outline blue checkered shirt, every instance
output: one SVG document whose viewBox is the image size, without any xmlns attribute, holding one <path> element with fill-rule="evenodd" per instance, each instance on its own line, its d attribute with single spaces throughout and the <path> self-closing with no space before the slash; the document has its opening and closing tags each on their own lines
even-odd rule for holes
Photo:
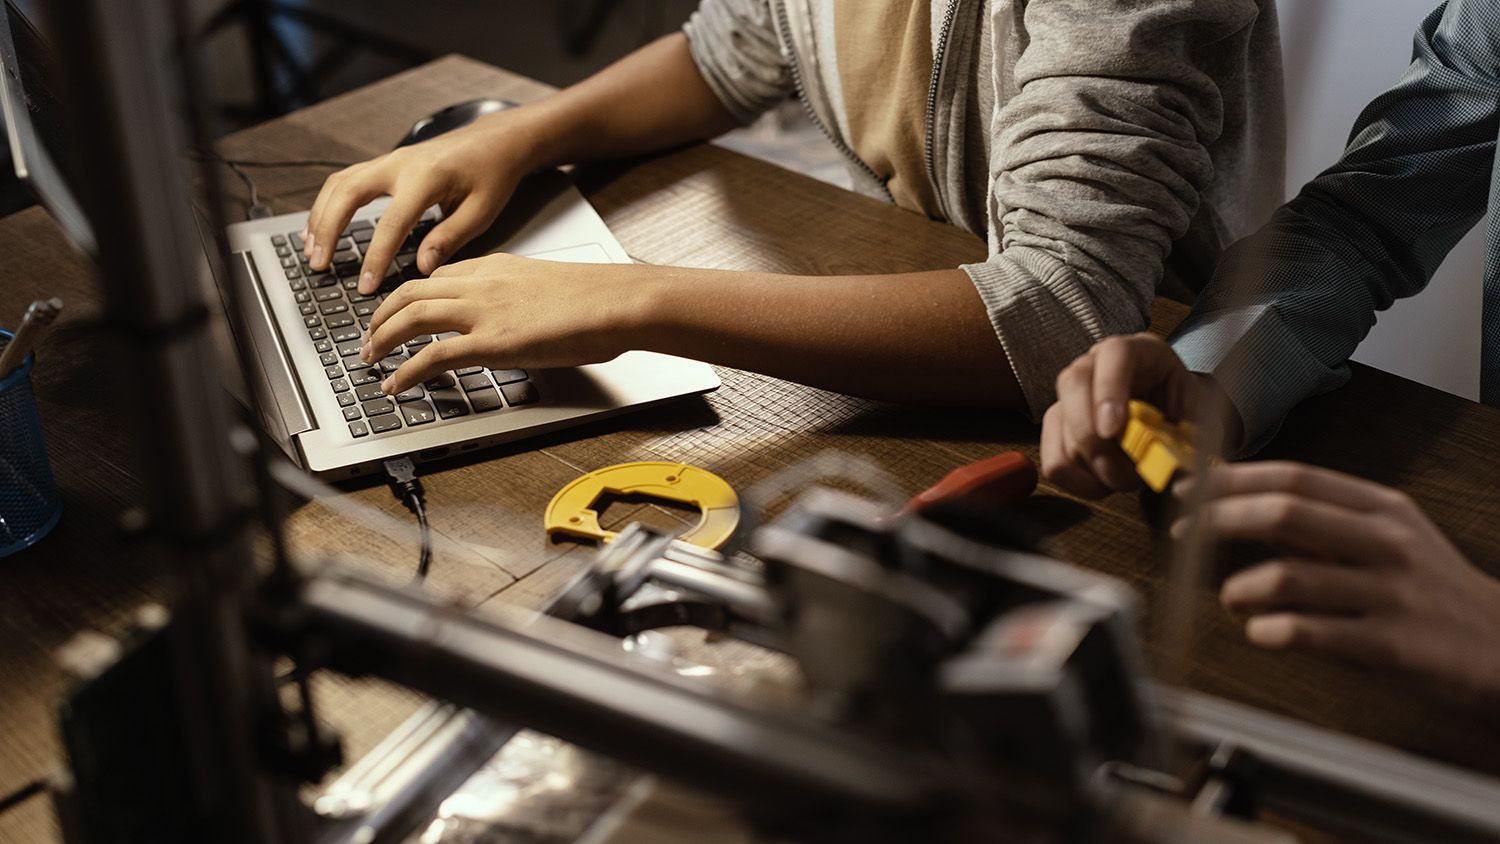
<svg viewBox="0 0 1500 844">
<path fill-rule="evenodd" d="M 1495 156 L 1500 130 L 1500 0 L 1451 0 L 1432 13 L 1417 31 L 1412 63 L 1402 80 L 1363 110 L 1342 160 L 1308 184 L 1257 233 L 1231 247 L 1187 320 L 1171 338 L 1175 349 L 1192 370 L 1215 374 L 1239 409 L 1252 450 L 1269 437 L 1286 413 L 1304 398 L 1336 388 L 1349 379 L 1348 359 L 1374 324 L 1376 312 L 1423 289 L 1446 255 L 1491 207 L 1483 288 L 1481 400 L 1500 407 L 1500 175 Z"/>
</svg>

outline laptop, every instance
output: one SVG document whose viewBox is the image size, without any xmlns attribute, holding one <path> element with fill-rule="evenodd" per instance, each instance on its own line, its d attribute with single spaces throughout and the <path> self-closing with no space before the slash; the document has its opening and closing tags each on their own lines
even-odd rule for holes
<svg viewBox="0 0 1500 844">
<path fill-rule="evenodd" d="M 394 287 L 421 276 L 415 261 L 416 245 L 439 219 L 439 209 L 430 208 L 389 269 L 379 292 L 360 296 L 355 283 L 365 248 L 388 201 L 382 198 L 358 210 L 341 239 L 330 272 L 314 273 L 302 258 L 300 237 L 307 213 L 286 214 L 231 224 L 227 228 L 228 266 L 218 266 L 216 237 L 203 236 L 206 271 L 227 301 L 235 284 L 249 309 L 232 328 L 246 357 L 237 363 L 246 378 L 258 383 L 259 414 L 268 435 L 301 467 L 325 481 L 376 473 L 384 459 L 405 455 L 424 462 L 508 442 L 717 388 L 720 380 L 705 363 L 644 351 L 630 351 L 607 363 L 552 370 L 466 368 L 452 370 L 393 398 L 378 390 L 386 374 L 427 343 L 443 342 L 448 336 L 419 336 L 376 365 L 365 365 L 356 352 L 369 317 Z M 68 185 L 56 81 L 45 39 L 14 0 L 3 0 L 5 14 L 0 17 L 0 101 L 16 172 L 79 247 L 92 253 L 94 233 Z M 528 177 L 494 226 L 459 257 L 500 251 L 538 259 L 592 263 L 629 263 L 629 256 L 565 174 L 551 170 Z M 200 234 L 212 235 L 199 213 Z"/>
</svg>

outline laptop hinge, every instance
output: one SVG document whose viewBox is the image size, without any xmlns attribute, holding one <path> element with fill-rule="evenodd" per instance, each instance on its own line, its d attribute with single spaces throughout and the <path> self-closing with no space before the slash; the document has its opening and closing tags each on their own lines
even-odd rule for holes
<svg viewBox="0 0 1500 844">
<path fill-rule="evenodd" d="M 245 405 L 254 407 L 253 396 L 260 395 L 265 405 L 259 409 L 259 415 L 268 434 L 290 455 L 295 454 L 291 437 L 316 427 L 263 289 L 251 253 L 236 252 L 229 263 L 229 283 L 238 285 L 251 295 L 239 297 L 251 307 L 251 312 L 244 314 L 246 337 L 240 347 L 249 349 L 256 359 L 242 362 L 241 368 L 246 378 L 256 379 L 258 389 L 249 396 L 237 396 Z M 240 331 L 242 327 L 231 325 L 231 330 Z"/>
</svg>

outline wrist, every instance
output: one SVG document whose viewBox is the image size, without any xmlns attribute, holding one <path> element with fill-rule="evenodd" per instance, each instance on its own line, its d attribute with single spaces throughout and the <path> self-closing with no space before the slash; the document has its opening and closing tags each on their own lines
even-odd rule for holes
<svg viewBox="0 0 1500 844">
<path fill-rule="evenodd" d="M 494 148 L 500 152 L 506 166 L 521 174 L 528 173 L 563 162 L 553 161 L 558 145 L 556 139 L 562 134 L 549 120 L 542 103 L 533 103 L 483 116 L 476 123 L 488 135 L 494 139 Z"/>
</svg>

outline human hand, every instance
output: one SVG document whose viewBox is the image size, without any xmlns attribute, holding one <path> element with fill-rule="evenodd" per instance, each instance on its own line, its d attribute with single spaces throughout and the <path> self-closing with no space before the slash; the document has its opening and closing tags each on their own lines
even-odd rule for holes
<svg viewBox="0 0 1500 844">
<path fill-rule="evenodd" d="M 1235 574 L 1223 583 L 1219 597 L 1226 608 L 1247 614 L 1245 633 L 1250 642 L 1269 649 L 1303 649 L 1340 657 L 1371 666 L 1395 668 L 1434 680 L 1457 692 L 1500 701 L 1500 582 L 1474 567 L 1405 494 L 1368 481 L 1296 463 L 1268 462 L 1217 467 L 1177 485 L 1175 492 L 1185 499 L 1195 495 L 1194 484 L 1203 484 L 1196 520 L 1209 539 L 1261 542 L 1275 548 L 1281 556 Z M 1190 527 L 1186 518 L 1172 526 L 1179 537 Z"/>
<path fill-rule="evenodd" d="M 535 260 L 500 253 L 441 267 L 430 278 L 406 282 L 389 294 L 372 316 L 361 357 L 371 364 L 401 350 L 401 344 L 419 335 L 458 332 L 462 335 L 429 343 L 393 372 L 381 386 L 388 395 L 398 393 L 449 370 L 478 364 L 491 368 L 543 368 L 580 365 L 610 360 L 637 346 L 652 268 L 626 264 L 584 264 Z"/>
<path fill-rule="evenodd" d="M 535 146 L 522 108 L 486 115 L 470 125 L 418 144 L 401 148 L 334 173 L 325 182 L 312 207 L 304 237 L 304 251 L 313 270 L 326 269 L 333 257 L 339 237 L 359 207 L 384 194 L 393 197 L 364 252 L 359 283 L 360 293 L 371 294 L 386 275 L 400 247 L 427 208 L 438 204 L 446 216 L 418 245 L 417 264 L 424 275 L 431 275 L 443 262 L 493 223 L 523 176 L 535 168 Z"/>
<path fill-rule="evenodd" d="M 1172 422 L 1199 415 L 1210 397 L 1223 398 L 1209 378 L 1188 371 L 1171 347 L 1159 337 L 1145 333 L 1110 337 L 1100 342 L 1058 374 L 1056 402 L 1044 415 L 1041 445 L 1042 475 L 1069 492 L 1088 498 L 1099 498 L 1116 491 L 1132 491 L 1142 484 L 1133 463 L 1118 445 L 1126 425 L 1128 400 L 1142 399 L 1156 406 Z M 1226 421 L 1237 428 L 1237 417 Z"/>
</svg>

